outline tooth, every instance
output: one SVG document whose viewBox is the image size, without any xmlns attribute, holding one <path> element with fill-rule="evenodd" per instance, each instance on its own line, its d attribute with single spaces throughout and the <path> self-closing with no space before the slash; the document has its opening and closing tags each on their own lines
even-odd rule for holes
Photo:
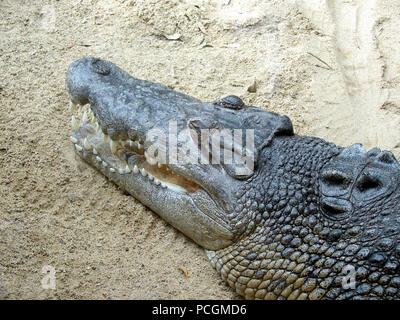
<svg viewBox="0 0 400 320">
<path fill-rule="evenodd" d="M 148 174 L 148 178 L 151 182 L 154 178 L 151 174 Z"/>
<path fill-rule="evenodd" d="M 115 169 L 111 167 L 109 170 L 111 170 L 109 171 L 115 173 Z"/>
<path fill-rule="evenodd" d="M 69 110 L 70 112 L 74 112 L 76 108 L 77 104 L 72 102 L 71 100 L 69 103 Z"/>
<path fill-rule="evenodd" d="M 81 151 L 84 149 L 82 147 L 77 144 L 75 144 L 75 147 L 77 151 Z"/>
<path fill-rule="evenodd" d="M 124 169 L 125 173 L 130 173 L 131 171 L 131 170 L 127 164 L 125 167 L 125 171 Z"/>
<path fill-rule="evenodd" d="M 102 161 L 102 165 L 103 167 L 107 167 L 107 163 L 104 161 Z"/>
<path fill-rule="evenodd" d="M 167 188 L 167 185 L 165 183 L 161 183 L 161 187 L 163 188 Z"/>
<path fill-rule="evenodd" d="M 96 160 L 99 162 L 103 161 L 102 160 L 99 156 L 96 156 Z"/>
<path fill-rule="evenodd" d="M 112 153 L 116 154 L 117 150 L 117 144 L 111 139 L 109 139 L 109 142 L 110 148 L 112 152 Z"/>
<path fill-rule="evenodd" d="M 137 143 L 137 147 L 139 150 L 143 147 L 142 146 L 138 141 Z"/>
<path fill-rule="evenodd" d="M 145 177 L 147 174 L 147 172 L 143 167 L 140 171 L 140 173 L 143 174 L 141 175 Z"/>
<path fill-rule="evenodd" d="M 124 169 L 120 168 L 118 168 L 118 171 L 120 175 L 121 175 L 125 173 Z"/>
<path fill-rule="evenodd" d="M 85 111 L 84 110 L 81 122 L 87 122 L 87 112 Z"/>
<path fill-rule="evenodd" d="M 79 141 L 75 138 L 76 137 L 70 136 L 71 143 L 72 142 L 75 144 Z"/>
<path fill-rule="evenodd" d="M 160 185 L 160 181 L 158 179 L 154 179 L 154 184 L 156 185 Z"/>
<path fill-rule="evenodd" d="M 158 168 L 161 168 L 162 164 L 161 166 L 161 163 L 157 163 Z"/>
<path fill-rule="evenodd" d="M 134 146 L 134 142 L 131 140 L 129 140 L 128 143 L 129 143 L 129 147 L 133 147 Z"/>
<path fill-rule="evenodd" d="M 72 129 L 75 129 L 79 127 L 79 124 L 74 115 L 71 117 L 71 123 Z"/>
<path fill-rule="evenodd" d="M 87 138 L 85 138 L 83 142 L 83 145 L 86 150 L 91 150 L 92 148 L 92 147 L 87 140 Z"/>
<path fill-rule="evenodd" d="M 136 175 L 139 171 L 139 170 L 137 166 L 138 165 L 134 165 L 133 171 Z"/>
<path fill-rule="evenodd" d="M 97 155 L 98 153 L 96 149 L 94 147 L 93 149 L 93 154 Z"/>
</svg>

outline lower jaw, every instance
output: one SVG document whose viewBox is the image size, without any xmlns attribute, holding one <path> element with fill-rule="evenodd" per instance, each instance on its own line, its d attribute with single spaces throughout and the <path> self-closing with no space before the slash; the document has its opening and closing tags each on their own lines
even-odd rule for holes
<svg viewBox="0 0 400 320">
<path fill-rule="evenodd" d="M 229 225 L 219 216 L 223 216 L 223 212 L 215 204 L 204 189 L 194 182 L 174 173 L 165 165 L 152 165 L 146 161 L 145 152 L 135 141 L 109 141 L 109 137 L 105 136 L 94 122 L 84 121 L 80 124 L 73 123 L 73 128 L 70 138 L 73 143 L 75 150 L 80 157 L 98 170 L 124 190 L 165 219 L 169 223 L 205 248 L 212 250 L 220 249 L 232 243 Z"/>
</svg>

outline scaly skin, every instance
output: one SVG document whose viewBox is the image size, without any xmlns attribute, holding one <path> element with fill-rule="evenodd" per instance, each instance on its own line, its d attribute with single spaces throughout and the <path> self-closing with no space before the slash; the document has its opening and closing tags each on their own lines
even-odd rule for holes
<svg viewBox="0 0 400 320">
<path fill-rule="evenodd" d="M 95 123 L 85 120 L 79 125 L 74 119 L 71 138 L 79 155 L 113 181 L 204 248 L 214 267 L 234 290 L 249 299 L 396 299 L 400 297 L 399 261 L 400 257 L 400 190 L 399 186 L 400 166 L 392 154 L 375 148 L 367 152 L 358 144 L 343 149 L 316 137 L 302 137 L 294 134 L 290 120 L 286 117 L 244 105 L 239 98 L 232 96 L 210 103 L 205 103 L 157 84 L 133 78 L 110 62 L 93 58 L 85 58 L 72 63 L 68 70 L 66 84 L 72 104 L 89 105 Z M 167 163 L 156 166 L 148 157 L 152 144 L 145 136 L 154 128 L 168 131 L 170 121 L 175 121 L 178 131 L 189 129 L 202 134 L 200 129 L 253 129 L 255 138 L 254 171 L 237 173 L 238 164 Z M 189 143 L 199 152 L 199 146 L 189 137 Z M 177 149 L 183 148 L 180 141 Z"/>
</svg>

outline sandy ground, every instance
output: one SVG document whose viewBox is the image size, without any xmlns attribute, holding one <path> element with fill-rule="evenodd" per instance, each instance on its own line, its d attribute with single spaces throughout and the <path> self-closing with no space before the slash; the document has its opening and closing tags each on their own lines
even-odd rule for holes
<svg viewBox="0 0 400 320">
<path fill-rule="evenodd" d="M 360 141 L 367 147 L 378 146 L 392 151 L 399 157 L 400 77 L 399 5 L 396 0 L 379 1 L 371 0 L 336 1 L 302 0 L 272 1 L 238 0 L 94 1 L 84 0 L 56 1 L 0 0 L 0 299 L 240 299 L 220 278 L 212 268 L 201 248 L 171 227 L 133 198 L 126 195 L 76 156 L 69 140 L 70 118 L 64 81 L 66 69 L 71 62 L 84 56 L 95 56 L 111 60 L 136 77 L 158 82 L 201 99 L 211 101 L 230 94 L 238 95 L 247 103 L 290 116 L 298 134 L 315 135 L 345 146 Z M 54 268 L 56 279 L 54 290 L 42 285 L 44 266 Z M 257 92 L 247 91 L 256 82 Z M 181 269 L 182 265 L 188 272 L 188 280 Z"/>
</svg>

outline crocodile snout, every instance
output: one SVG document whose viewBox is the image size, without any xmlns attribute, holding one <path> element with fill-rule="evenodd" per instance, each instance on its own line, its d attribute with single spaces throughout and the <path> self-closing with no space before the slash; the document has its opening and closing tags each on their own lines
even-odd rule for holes
<svg viewBox="0 0 400 320">
<path fill-rule="evenodd" d="M 400 177 L 400 166 L 392 153 L 387 151 L 381 151 L 377 148 L 373 149 L 368 152 L 360 145 L 356 144 L 345 149 L 324 168 L 321 172 L 320 178 L 321 200 L 321 208 L 324 213 L 335 219 L 343 219 L 347 217 L 352 213 L 354 206 L 361 207 L 365 205 L 369 202 L 389 195 L 397 188 Z"/>
</svg>

